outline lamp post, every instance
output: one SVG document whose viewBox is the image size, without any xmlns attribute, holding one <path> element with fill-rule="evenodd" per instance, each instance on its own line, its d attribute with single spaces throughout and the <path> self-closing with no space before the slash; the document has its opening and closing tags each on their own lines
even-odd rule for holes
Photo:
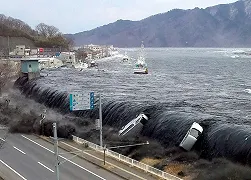
<svg viewBox="0 0 251 180">
<path fill-rule="evenodd" d="M 105 155 L 107 149 L 114 149 L 127 147 L 138 146 L 145 145 L 149 145 L 149 142 L 148 141 L 144 143 L 131 144 L 127 145 L 115 146 L 107 148 L 106 145 L 105 145 L 103 149 L 104 151 L 104 160 L 103 158 L 104 166 L 106 162 Z"/>
<path fill-rule="evenodd" d="M 57 133 L 57 123 L 53 123 L 53 137 L 50 137 L 53 139 L 54 145 L 55 164 L 55 172 L 56 180 L 59 180 L 60 178 L 59 170 L 59 166 L 66 162 L 67 162 L 71 159 L 77 156 L 81 153 L 82 153 L 84 152 L 80 150 L 76 151 L 69 152 L 63 153 L 59 153 L 58 146 L 60 140 L 63 140 L 63 138 L 58 138 Z M 73 157 L 66 158 L 60 155 L 65 154 L 70 154 L 75 153 L 78 152 L 80 153 L 72 156 Z M 61 161 L 59 160 L 59 157 L 63 158 L 65 160 Z"/>
</svg>

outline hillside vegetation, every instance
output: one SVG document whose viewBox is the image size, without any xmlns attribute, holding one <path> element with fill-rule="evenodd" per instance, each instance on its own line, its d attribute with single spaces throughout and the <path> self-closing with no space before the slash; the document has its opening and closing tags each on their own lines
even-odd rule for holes
<svg viewBox="0 0 251 180">
<path fill-rule="evenodd" d="M 7 48 L 8 46 L 8 41 L 7 37 L 9 37 L 9 42 L 10 47 L 12 47 L 19 44 L 24 44 L 28 46 L 45 47 L 50 47 L 48 48 L 57 47 L 67 48 L 70 46 L 69 45 L 73 42 L 68 39 L 65 38 L 59 30 L 59 29 L 53 26 L 47 25 L 43 23 L 38 24 L 35 29 L 33 29 L 26 23 L 18 19 L 17 19 L 0 14 L 0 39 L 2 40 L 0 44 L 0 48 Z"/>
</svg>

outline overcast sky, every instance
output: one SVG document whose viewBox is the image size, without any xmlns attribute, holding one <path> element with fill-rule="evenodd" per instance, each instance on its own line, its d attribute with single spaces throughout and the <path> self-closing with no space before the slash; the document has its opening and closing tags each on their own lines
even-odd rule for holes
<svg viewBox="0 0 251 180">
<path fill-rule="evenodd" d="M 191 9 L 195 7 L 205 8 L 206 7 L 218 4 L 224 4 L 237 1 L 238 0 L 6 0 L 2 0 L 0 8 L 0 13 L 20 19 L 24 21 L 34 28 L 37 24 L 41 22 L 58 27 L 63 33 L 74 33 L 92 29 L 97 27 L 120 19 L 139 20 L 158 13 L 162 13 L 175 8 L 186 9 Z"/>
</svg>

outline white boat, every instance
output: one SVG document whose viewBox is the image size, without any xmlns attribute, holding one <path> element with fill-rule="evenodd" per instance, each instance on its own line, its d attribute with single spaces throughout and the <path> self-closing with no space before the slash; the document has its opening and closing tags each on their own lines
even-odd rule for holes
<svg viewBox="0 0 251 180">
<path fill-rule="evenodd" d="M 123 62 L 128 62 L 129 60 L 129 55 L 128 57 L 127 52 L 125 52 L 125 54 L 122 59 Z"/>
<path fill-rule="evenodd" d="M 97 67 L 98 66 L 96 62 L 93 60 L 88 64 L 88 65 L 89 68 L 93 67 Z"/>
<path fill-rule="evenodd" d="M 138 67 L 140 68 L 135 68 L 134 70 L 134 74 L 148 74 L 148 69 L 145 67 Z"/>
<path fill-rule="evenodd" d="M 145 61 L 144 48 L 143 42 L 142 41 L 140 53 L 137 59 L 137 62 L 135 63 L 134 74 L 148 74 L 148 70 L 147 65 Z"/>
<path fill-rule="evenodd" d="M 80 63 L 74 64 L 74 68 L 79 69 L 84 69 L 88 68 L 88 64 L 84 62 L 80 61 L 78 62 Z"/>
</svg>

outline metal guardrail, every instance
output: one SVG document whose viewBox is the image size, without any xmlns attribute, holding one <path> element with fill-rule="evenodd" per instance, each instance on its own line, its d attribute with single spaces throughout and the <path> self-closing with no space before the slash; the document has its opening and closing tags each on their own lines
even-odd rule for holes
<svg viewBox="0 0 251 180">
<path fill-rule="evenodd" d="M 148 165 L 135 160 L 123 155 L 113 151 L 106 149 L 106 155 L 111 157 L 119 161 L 121 161 L 131 166 L 136 167 L 147 172 L 160 177 L 164 179 L 171 180 L 183 180 L 180 178 L 175 176 L 160 170 Z M 79 144 L 87 144 L 88 146 L 96 151 L 103 153 L 103 147 L 100 146 L 88 141 L 83 139 L 76 136 L 73 136 L 73 141 L 74 141 Z"/>
</svg>

